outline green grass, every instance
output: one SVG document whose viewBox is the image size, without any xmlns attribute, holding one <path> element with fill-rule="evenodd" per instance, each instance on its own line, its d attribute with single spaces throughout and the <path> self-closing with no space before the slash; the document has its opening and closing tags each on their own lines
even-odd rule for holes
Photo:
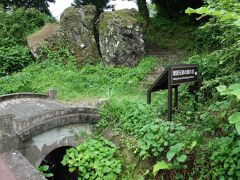
<svg viewBox="0 0 240 180">
<path fill-rule="evenodd" d="M 94 65 L 88 64 L 81 68 L 77 68 L 73 62 L 73 59 L 66 50 L 67 58 L 70 63 L 64 64 L 63 61 L 59 61 L 62 52 L 51 52 L 52 54 L 48 55 L 48 60 L 38 64 L 35 63 L 27 67 L 20 72 L 9 76 L 3 77 L 0 80 L 0 94 L 19 92 L 33 92 L 46 93 L 49 89 L 53 88 L 58 91 L 58 98 L 61 100 L 68 100 L 97 97 L 123 96 L 143 94 L 142 90 L 138 87 L 139 82 L 145 78 L 155 67 L 155 61 L 152 57 L 147 57 L 141 60 L 140 64 L 134 68 L 127 68 L 105 67 L 100 64 Z"/>
</svg>

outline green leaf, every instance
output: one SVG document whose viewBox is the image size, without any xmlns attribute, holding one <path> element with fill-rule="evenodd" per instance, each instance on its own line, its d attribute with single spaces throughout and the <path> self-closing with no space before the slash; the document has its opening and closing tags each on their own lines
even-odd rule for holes
<svg viewBox="0 0 240 180">
<path fill-rule="evenodd" d="M 185 11 L 185 13 L 189 14 L 196 13 L 196 10 L 192 8 L 187 8 Z"/>
<path fill-rule="evenodd" d="M 235 83 L 237 84 L 233 84 L 229 86 L 229 89 L 232 90 L 236 90 L 240 89 L 240 83 Z"/>
<path fill-rule="evenodd" d="M 84 177 L 84 178 L 89 179 L 89 173 L 86 173 Z"/>
<path fill-rule="evenodd" d="M 197 141 L 193 141 L 190 147 L 192 149 L 197 145 Z"/>
<path fill-rule="evenodd" d="M 51 173 L 47 173 L 43 175 L 46 177 L 53 177 L 55 175 Z"/>
<path fill-rule="evenodd" d="M 197 9 L 196 8 L 196 12 L 200 14 L 205 14 L 209 13 L 208 7 L 201 7 Z"/>
<path fill-rule="evenodd" d="M 228 119 L 230 124 L 235 124 L 239 122 L 240 122 L 240 112 L 235 112 L 237 113 L 233 113 Z"/>
<path fill-rule="evenodd" d="M 170 147 L 170 149 L 167 154 L 167 157 L 168 161 L 171 161 L 174 156 L 179 152 L 180 152 L 184 145 L 183 143 L 178 143 L 175 145 Z"/>
<path fill-rule="evenodd" d="M 159 170 L 170 169 L 172 168 L 172 164 L 170 163 L 166 163 L 165 161 L 161 161 L 159 162 L 156 164 L 155 164 L 153 168 L 153 173 L 155 177 L 156 175 L 157 174 Z"/>
<path fill-rule="evenodd" d="M 240 133 L 240 122 L 239 122 L 235 124 L 236 129 L 239 135 Z"/>
<path fill-rule="evenodd" d="M 240 100 L 240 83 L 238 83 L 230 85 L 227 89 L 225 85 L 224 87 L 223 85 L 217 87 L 218 92 L 220 92 L 222 96 L 223 95 L 234 95 L 238 97 L 236 98 Z"/>
<path fill-rule="evenodd" d="M 177 157 L 177 161 L 181 162 L 185 162 L 187 160 L 187 156 L 185 154 L 181 154 L 181 155 Z"/>
<path fill-rule="evenodd" d="M 230 93 L 236 96 L 238 97 L 236 98 L 240 100 L 240 89 L 235 89 L 237 90 L 234 90 Z"/>
<path fill-rule="evenodd" d="M 235 112 L 237 113 L 233 113 L 228 119 L 230 124 L 235 124 L 235 127 L 238 133 L 240 134 L 240 112 Z"/>
<path fill-rule="evenodd" d="M 221 93 L 225 91 L 226 91 L 227 87 L 223 85 L 219 85 L 221 86 L 216 87 L 217 91 Z"/>
<path fill-rule="evenodd" d="M 145 179 L 144 176 L 138 175 L 136 178 L 136 180 L 144 180 Z"/>
<path fill-rule="evenodd" d="M 240 20 L 238 20 L 234 22 L 234 24 L 240 27 Z"/>
<path fill-rule="evenodd" d="M 48 165 L 44 165 L 43 167 L 42 165 L 42 170 L 43 172 L 48 171 L 49 167 Z"/>
<path fill-rule="evenodd" d="M 167 156 L 168 161 L 171 161 L 173 157 L 174 157 L 176 153 L 171 151 L 168 151 Z"/>
<path fill-rule="evenodd" d="M 74 167 L 70 167 L 69 170 L 69 172 L 73 172 L 77 169 Z"/>
<path fill-rule="evenodd" d="M 219 180 L 225 180 L 224 176 L 220 176 Z"/>
</svg>

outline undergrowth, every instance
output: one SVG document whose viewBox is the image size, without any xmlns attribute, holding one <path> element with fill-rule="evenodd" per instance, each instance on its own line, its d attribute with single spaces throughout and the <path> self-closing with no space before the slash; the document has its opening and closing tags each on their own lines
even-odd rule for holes
<svg viewBox="0 0 240 180">
<path fill-rule="evenodd" d="M 32 8 L 28 9 L 20 8 L 13 11 L 8 12 L 4 12 L 0 10 L 0 30 L 1 28 L 0 35 L 0 77 L 11 74 L 11 73 L 19 71 L 31 63 L 35 61 L 31 54 L 30 50 L 27 46 L 27 36 L 37 30 L 41 27 L 46 23 L 55 21 L 50 17 L 45 14 L 41 13 L 37 10 Z"/>
<path fill-rule="evenodd" d="M 189 13 L 197 13 L 203 16 L 211 16 L 210 21 L 201 28 L 198 40 L 206 38 L 209 40 L 203 45 L 203 41 L 194 44 L 194 48 L 197 55 L 190 57 L 187 63 L 195 63 L 199 65 L 201 74 L 199 84 L 200 88 L 198 92 L 192 95 L 191 86 L 187 85 L 181 87 L 180 94 L 179 111 L 174 113 L 174 117 L 172 122 L 166 121 L 166 103 L 164 108 L 159 108 L 163 103 L 155 103 L 148 105 L 141 100 L 137 99 L 133 100 L 129 99 L 119 101 L 115 99 L 112 100 L 101 109 L 102 120 L 99 124 L 100 131 L 108 126 L 113 127 L 121 131 L 134 137 L 137 143 L 133 143 L 132 147 L 137 157 L 148 160 L 152 165 L 147 174 L 140 174 L 147 179 L 240 179 L 240 159 L 239 155 L 240 149 L 240 105 L 239 101 L 240 97 L 240 93 L 239 89 L 240 85 L 239 60 L 240 56 L 239 45 L 239 3 L 234 0 L 229 1 L 221 0 L 219 1 L 209 1 L 206 6 L 196 10 L 190 9 L 186 11 Z M 157 94 L 154 98 L 161 98 Z M 160 94 L 162 99 L 165 96 Z"/>
<path fill-rule="evenodd" d="M 168 19 L 164 17 L 155 17 L 151 19 L 151 24 L 144 28 L 144 34 L 145 42 L 149 44 L 156 44 L 159 48 L 176 49 L 190 49 L 188 48 L 192 46 L 193 37 L 193 33 L 196 28 L 197 27 L 191 26 L 187 26 L 175 21 Z"/>
<path fill-rule="evenodd" d="M 50 89 L 55 88 L 58 92 L 58 96 L 60 100 L 67 100 L 91 97 L 107 97 L 121 95 L 123 96 L 128 95 L 136 95 L 144 93 L 138 87 L 138 82 L 142 80 L 155 68 L 155 60 L 151 57 L 144 58 L 136 68 L 127 68 L 105 67 L 99 63 L 100 64 L 93 65 L 89 64 L 81 68 L 79 68 L 75 65 L 73 56 L 67 50 L 62 48 L 58 51 L 54 51 L 44 50 L 48 52 L 48 58 L 41 63 L 34 63 L 24 69 L 20 72 L 9 76 L 2 77 L 0 80 L 0 94 L 19 92 L 36 92 L 45 93 Z"/>
<path fill-rule="evenodd" d="M 112 180 L 117 179 L 117 177 L 121 172 L 121 167 L 122 163 L 120 157 L 117 157 L 118 148 L 114 144 L 107 140 L 103 138 L 99 137 L 95 137 L 86 141 L 79 145 L 75 148 L 71 148 L 67 150 L 66 154 L 63 159 L 62 164 L 69 167 L 69 172 L 78 172 L 78 179 L 85 179 L 89 180 L 98 179 L 96 180 L 107 179 Z"/>
</svg>

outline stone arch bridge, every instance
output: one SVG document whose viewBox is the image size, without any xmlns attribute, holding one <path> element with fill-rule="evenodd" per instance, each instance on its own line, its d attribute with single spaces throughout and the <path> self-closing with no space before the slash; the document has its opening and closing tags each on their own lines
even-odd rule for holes
<svg viewBox="0 0 240 180">
<path fill-rule="evenodd" d="M 0 96 L 0 173 L 5 173 L 1 171 L 1 156 L 3 160 L 2 165 L 9 169 L 5 166 L 12 167 L 17 166 L 15 161 L 17 161 L 14 155 L 23 160 L 26 164 L 30 164 L 36 167 L 40 165 L 43 159 L 51 152 L 59 147 L 68 146 L 75 146 L 81 142 L 81 137 L 77 138 L 75 135 L 81 131 L 83 131 L 87 134 L 91 134 L 93 125 L 99 121 L 99 115 L 97 109 L 98 108 L 86 106 L 67 106 L 50 99 L 48 95 L 28 93 L 23 93 L 19 94 L 13 94 L 2 96 Z M 19 179 L 34 179 L 35 175 L 37 179 L 42 179 L 36 171 L 32 167 L 32 174 L 28 172 L 24 173 L 24 169 L 16 171 L 16 167 L 9 170 L 12 174 Z M 29 171 L 29 166 L 24 168 Z"/>
</svg>

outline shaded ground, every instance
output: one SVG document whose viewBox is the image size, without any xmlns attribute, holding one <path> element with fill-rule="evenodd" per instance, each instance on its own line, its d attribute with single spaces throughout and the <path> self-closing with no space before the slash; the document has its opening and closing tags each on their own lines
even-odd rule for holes
<svg viewBox="0 0 240 180">
<path fill-rule="evenodd" d="M 181 50 L 179 49 L 173 50 L 158 48 L 159 47 L 155 44 L 148 44 L 146 47 L 146 54 L 153 57 L 157 58 L 158 63 L 157 64 L 154 71 L 140 84 L 140 87 L 146 89 L 144 88 L 148 88 L 161 74 L 168 65 L 175 64 L 181 64 L 188 56 L 187 51 L 183 49 Z"/>
</svg>

